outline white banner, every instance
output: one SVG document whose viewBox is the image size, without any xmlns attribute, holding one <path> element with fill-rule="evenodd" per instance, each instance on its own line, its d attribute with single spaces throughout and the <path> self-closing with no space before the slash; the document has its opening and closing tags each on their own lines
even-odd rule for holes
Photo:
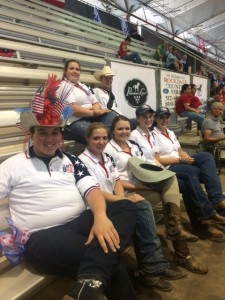
<svg viewBox="0 0 225 300">
<path fill-rule="evenodd" d="M 175 111 L 175 105 L 176 101 L 180 94 L 181 88 L 183 84 L 190 84 L 190 75 L 189 75 L 167 71 L 162 70 L 161 72 L 160 70 L 160 87 L 161 101 L 161 105 L 164 106 L 168 107 L 171 111 Z"/>
<path fill-rule="evenodd" d="M 209 99 L 208 90 L 208 79 L 204 77 L 194 76 L 193 77 L 192 83 L 196 85 L 197 90 L 195 95 L 199 98 L 202 103 L 208 100 Z"/>
<path fill-rule="evenodd" d="M 119 109 L 124 115 L 130 118 L 135 118 L 135 110 L 139 105 L 148 104 L 154 109 L 156 108 L 156 94 L 155 73 L 155 69 L 146 68 L 140 65 L 134 64 L 133 65 L 114 62 L 111 62 L 111 66 L 113 73 L 115 73 L 112 86 L 112 91 L 115 96 L 116 101 Z"/>
</svg>

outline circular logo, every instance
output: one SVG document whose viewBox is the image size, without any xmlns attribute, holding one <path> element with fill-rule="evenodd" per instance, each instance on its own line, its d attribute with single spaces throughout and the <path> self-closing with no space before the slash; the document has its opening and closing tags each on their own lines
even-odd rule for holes
<svg viewBox="0 0 225 300">
<path fill-rule="evenodd" d="M 128 81 L 124 89 L 124 93 L 125 97 L 126 100 L 129 105 L 135 108 L 146 103 L 148 93 L 147 88 L 144 83 L 140 80 L 138 79 L 135 79 Z"/>
<path fill-rule="evenodd" d="M 168 94 L 169 92 L 170 91 L 166 88 L 164 88 L 163 91 L 164 94 Z"/>
</svg>

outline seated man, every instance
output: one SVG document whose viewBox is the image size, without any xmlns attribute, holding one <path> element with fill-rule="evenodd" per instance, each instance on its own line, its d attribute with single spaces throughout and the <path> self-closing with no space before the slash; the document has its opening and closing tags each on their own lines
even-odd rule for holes
<svg viewBox="0 0 225 300">
<path fill-rule="evenodd" d="M 221 115 L 223 114 L 224 106 L 221 102 L 213 102 L 211 106 L 211 108 L 210 112 L 205 119 L 202 125 L 202 130 L 204 142 L 206 143 L 206 147 L 209 152 L 211 148 L 212 149 L 215 144 L 217 144 L 220 146 L 225 148 L 225 135 L 222 128 L 221 119 Z"/>
<path fill-rule="evenodd" d="M 177 57 L 177 50 L 176 48 L 172 48 L 172 53 L 169 53 L 166 60 L 166 67 L 172 70 L 178 71 L 179 72 L 183 72 L 183 66 L 180 62 Z"/>
<path fill-rule="evenodd" d="M 162 44 L 158 45 L 154 54 L 154 58 L 159 61 L 163 61 L 165 62 L 168 55 L 169 55 L 168 44 L 165 40 Z"/>
<path fill-rule="evenodd" d="M 70 292 L 64 296 L 64 300 L 82 299 L 101 300 L 107 300 L 105 295 L 112 286 L 112 280 L 119 281 L 115 279 L 121 267 L 120 256 L 130 242 L 136 222 L 137 213 L 135 205 L 127 199 L 106 205 L 104 197 L 86 167 L 79 158 L 64 152 L 60 150 L 62 139 L 61 130 L 63 126 L 61 118 L 62 107 L 61 100 L 54 96 L 55 83 L 52 91 L 47 83 L 42 104 L 41 99 L 32 105 L 32 111 L 21 113 L 21 126 L 29 133 L 34 146 L 29 147 L 26 151 L 9 158 L 0 165 L 0 199 L 8 197 L 11 216 L 16 227 L 31 234 L 26 244 L 25 253 L 26 261 L 38 271 L 49 274 L 59 274 L 73 277 L 77 280 Z M 132 289 L 132 284 L 130 284 L 131 293 L 125 294 L 123 298 L 135 300 L 136 296 Z M 38 111 L 34 114 L 34 107 L 38 106 Z"/>
<path fill-rule="evenodd" d="M 139 54 L 135 52 L 130 54 L 127 53 L 132 51 L 128 49 L 127 46 L 130 45 L 131 42 L 131 38 L 129 36 L 125 38 L 124 41 L 122 41 L 119 48 L 118 55 L 121 59 L 134 62 L 138 64 L 144 64 Z"/>
</svg>

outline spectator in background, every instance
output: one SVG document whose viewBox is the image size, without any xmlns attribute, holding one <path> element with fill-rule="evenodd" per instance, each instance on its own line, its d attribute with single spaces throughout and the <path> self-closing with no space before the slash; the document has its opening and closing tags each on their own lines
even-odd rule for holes
<svg viewBox="0 0 225 300">
<path fill-rule="evenodd" d="M 225 145 L 225 135 L 222 128 L 221 121 L 221 116 L 223 113 L 224 107 L 223 109 L 223 104 L 220 102 L 213 102 L 211 106 L 211 110 L 210 112 L 205 119 L 202 125 L 203 138 L 209 151 L 211 152 L 210 149 L 214 149 L 212 147 L 217 143 L 222 146 L 224 147 Z"/>
<path fill-rule="evenodd" d="M 137 40 L 142 41 L 144 41 L 143 37 L 138 33 L 138 27 L 137 25 L 133 25 L 130 31 L 130 37 Z"/>
<path fill-rule="evenodd" d="M 223 86 L 222 91 L 223 98 L 222 102 L 225 103 L 225 86 Z"/>
<path fill-rule="evenodd" d="M 197 71 L 196 70 L 196 75 L 204 76 L 208 76 L 207 72 L 205 72 L 205 68 L 201 65 Z"/>
<path fill-rule="evenodd" d="M 132 51 L 128 49 L 128 44 L 129 46 L 131 42 L 131 38 L 130 37 L 126 37 L 121 43 L 119 48 L 118 55 L 121 59 L 128 61 L 131 61 L 138 64 L 144 64 L 139 54 L 136 52 L 128 54 L 128 52 L 130 52 Z"/>
<path fill-rule="evenodd" d="M 168 43 L 165 41 L 163 41 L 163 43 L 157 46 L 154 56 L 155 59 L 159 61 L 163 61 L 165 62 L 167 57 L 169 53 L 168 47 Z"/>
<path fill-rule="evenodd" d="M 223 74 L 219 74 L 218 73 L 217 78 L 218 87 L 221 87 L 221 89 L 224 85 L 225 84 L 224 79 L 222 75 Z"/>
<path fill-rule="evenodd" d="M 176 103 L 176 111 L 179 115 L 183 117 L 187 117 L 192 120 L 198 123 L 198 129 L 201 129 L 201 126 L 204 120 L 204 114 L 201 110 L 201 106 L 202 104 L 199 99 L 199 98 L 194 95 L 191 91 L 191 85 L 187 84 L 183 84 L 180 94 L 180 95 Z M 196 92 L 196 86 L 194 85 L 192 87 Z"/>
<path fill-rule="evenodd" d="M 217 101 L 223 102 L 223 95 L 222 91 L 223 93 L 223 88 L 219 86 L 218 86 L 213 90 L 215 91 L 214 100 L 219 100 Z"/>
<path fill-rule="evenodd" d="M 183 55 L 181 60 L 180 61 L 180 62 L 183 66 L 183 71 L 184 73 L 188 73 L 188 66 L 187 59 L 187 55 Z"/>
<path fill-rule="evenodd" d="M 178 71 L 179 72 L 183 72 L 183 66 L 179 61 L 177 57 L 177 50 L 176 48 L 172 48 L 172 53 L 168 54 L 166 61 L 166 67 L 172 70 Z"/>
</svg>

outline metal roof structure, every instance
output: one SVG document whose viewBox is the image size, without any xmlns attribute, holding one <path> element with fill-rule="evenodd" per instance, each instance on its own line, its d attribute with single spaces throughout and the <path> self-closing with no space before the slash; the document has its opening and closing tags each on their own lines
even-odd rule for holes
<svg viewBox="0 0 225 300">
<path fill-rule="evenodd" d="M 117 0 L 113 1 L 109 0 L 83 0 L 86 2 L 111 13 L 124 18 L 129 18 L 132 22 L 142 24 L 160 33 L 165 34 L 169 37 L 175 40 L 182 40 L 184 44 L 189 45 L 196 50 L 200 49 L 202 52 L 206 51 L 206 55 L 220 62 L 225 63 L 225 0 Z"/>
</svg>

